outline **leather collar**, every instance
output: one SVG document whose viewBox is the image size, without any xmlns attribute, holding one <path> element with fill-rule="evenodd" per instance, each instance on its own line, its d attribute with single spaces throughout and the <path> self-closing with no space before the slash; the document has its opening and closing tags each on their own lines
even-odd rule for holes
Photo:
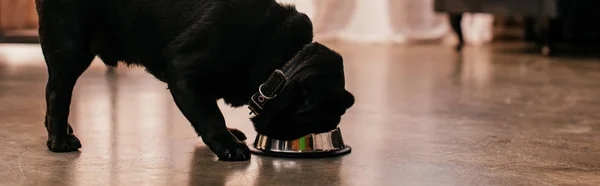
<svg viewBox="0 0 600 186">
<path fill-rule="evenodd" d="M 258 91 L 252 96 L 248 104 L 248 108 L 251 110 L 250 115 L 254 114 L 256 116 L 260 115 L 269 101 L 277 97 L 278 95 L 284 88 L 287 84 L 289 80 L 285 73 L 288 69 L 295 57 L 290 60 L 280 69 L 276 69 L 267 80 L 258 87 Z"/>
</svg>

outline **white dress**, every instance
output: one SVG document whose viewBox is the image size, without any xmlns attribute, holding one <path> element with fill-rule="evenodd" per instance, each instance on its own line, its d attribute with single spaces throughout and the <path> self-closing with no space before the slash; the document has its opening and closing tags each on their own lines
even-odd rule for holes
<svg viewBox="0 0 600 186">
<path fill-rule="evenodd" d="M 296 5 L 298 10 L 310 16 L 315 26 L 315 36 L 317 40 L 326 39 L 339 39 L 356 42 L 377 43 L 403 43 L 407 41 L 440 39 L 451 38 L 452 42 L 456 42 L 456 37 L 451 31 L 446 14 L 434 12 L 433 0 L 277 0 L 281 2 Z M 484 14 L 465 14 L 462 24 L 466 44 L 479 44 L 491 41 L 493 16 Z"/>
</svg>

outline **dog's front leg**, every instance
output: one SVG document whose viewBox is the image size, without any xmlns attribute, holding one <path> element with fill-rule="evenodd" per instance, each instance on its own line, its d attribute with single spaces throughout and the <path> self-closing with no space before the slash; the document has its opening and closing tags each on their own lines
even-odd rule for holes
<svg viewBox="0 0 600 186">
<path fill-rule="evenodd" d="M 206 145 L 217 155 L 220 160 L 229 161 L 242 161 L 249 160 L 251 156 L 248 148 L 246 144 L 237 139 L 226 127 L 224 118 L 219 108 L 215 99 L 211 96 L 199 91 L 196 91 L 188 85 L 189 81 L 179 77 L 177 80 L 171 81 L 174 83 L 169 83 L 169 87 L 176 104 L 182 112 L 185 117 L 189 120 L 197 133 L 203 140 Z"/>
</svg>

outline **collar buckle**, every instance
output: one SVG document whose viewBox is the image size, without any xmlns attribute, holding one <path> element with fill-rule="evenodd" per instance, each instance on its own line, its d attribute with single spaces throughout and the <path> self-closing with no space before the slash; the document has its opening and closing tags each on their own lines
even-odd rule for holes
<svg viewBox="0 0 600 186">
<path fill-rule="evenodd" d="M 287 78 L 282 70 L 276 69 L 271 75 L 268 80 L 259 86 L 258 92 L 253 95 L 247 107 L 251 110 L 250 115 L 254 114 L 256 116 L 260 115 L 265 106 L 270 100 L 275 99 L 287 84 L 288 79 Z"/>
</svg>

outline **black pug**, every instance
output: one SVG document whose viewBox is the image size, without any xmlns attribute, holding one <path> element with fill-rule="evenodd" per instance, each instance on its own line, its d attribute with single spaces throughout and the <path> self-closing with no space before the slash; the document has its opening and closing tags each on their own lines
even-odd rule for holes
<svg viewBox="0 0 600 186">
<path fill-rule="evenodd" d="M 238 107 L 249 104 L 256 116 L 251 119 L 258 133 L 285 140 L 294 139 L 307 134 L 325 132 L 336 128 L 342 115 L 354 104 L 354 97 L 345 88 L 342 56 L 313 40 L 312 23 L 306 15 L 297 11 L 293 6 L 279 4 L 273 0 L 35 0 L 39 17 L 39 36 L 49 74 L 46 90 L 47 111 L 45 120 L 48 136 L 47 146 L 51 151 L 58 152 L 76 151 L 81 145 L 68 122 L 69 109 L 72 92 L 78 78 L 90 64 L 96 55 L 107 65 L 115 67 L 120 60 L 129 65 L 139 65 L 145 67 L 149 73 L 167 84 L 176 104 L 202 139 L 221 160 L 237 161 L 250 159 L 249 149 L 243 142 L 246 138 L 241 131 L 227 128 L 222 114 L 217 104 L 217 99 L 223 99 L 231 106 Z"/>
</svg>

